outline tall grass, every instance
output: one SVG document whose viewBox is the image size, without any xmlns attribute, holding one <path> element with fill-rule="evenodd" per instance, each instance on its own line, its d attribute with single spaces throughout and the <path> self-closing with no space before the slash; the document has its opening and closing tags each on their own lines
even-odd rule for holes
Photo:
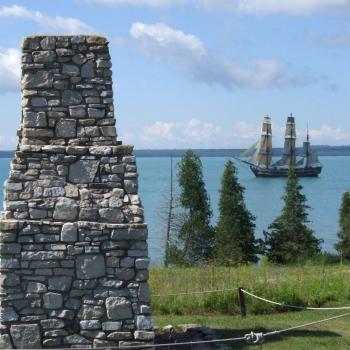
<svg viewBox="0 0 350 350">
<path fill-rule="evenodd" d="M 295 267 L 265 266 L 258 267 L 252 266 L 246 266 L 238 268 L 212 267 L 198 268 L 178 268 L 174 269 L 156 268 L 151 269 L 149 282 L 152 290 L 152 304 L 154 314 L 197 315 L 213 314 L 234 315 L 240 312 L 237 291 L 222 292 L 198 295 L 187 295 L 160 297 L 155 295 L 164 295 L 173 293 L 225 289 L 234 289 L 240 286 L 256 294 L 275 301 L 300 306 L 337 306 L 350 305 L 350 267 L 345 265 L 331 266 L 309 266 Z M 252 314 L 259 314 L 288 311 L 292 310 L 265 303 L 247 296 L 246 299 L 248 312 Z"/>
</svg>

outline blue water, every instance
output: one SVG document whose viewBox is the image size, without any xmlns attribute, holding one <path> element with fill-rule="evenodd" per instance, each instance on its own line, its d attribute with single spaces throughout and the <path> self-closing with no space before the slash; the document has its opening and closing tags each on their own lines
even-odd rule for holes
<svg viewBox="0 0 350 350">
<path fill-rule="evenodd" d="M 308 200 L 311 225 L 318 238 L 324 239 L 323 248 L 328 251 L 334 251 L 333 246 L 337 240 L 338 222 L 338 214 L 342 193 L 350 188 L 350 156 L 340 157 L 320 157 L 324 167 L 320 178 L 302 178 L 300 181 Z M 160 213 L 165 204 L 170 184 L 170 160 L 166 158 L 138 158 L 139 184 L 140 195 L 145 209 L 145 219 L 149 226 L 149 242 L 150 254 L 153 264 L 161 264 L 164 248 L 164 225 Z M 282 204 L 281 197 L 284 191 L 285 179 L 281 178 L 269 179 L 255 178 L 248 166 L 237 164 L 240 182 L 246 189 L 245 195 L 247 207 L 256 217 L 256 237 L 262 237 L 262 233 L 280 212 Z M 221 157 L 203 157 L 202 162 L 206 187 L 210 197 L 213 211 L 213 223 L 215 223 L 218 213 L 218 201 L 220 180 L 227 158 Z M 10 159 L 0 159 L 0 182 L 5 181 L 8 175 Z M 176 173 L 178 159 L 175 158 L 173 168 Z M 2 199 L 2 187 L 0 193 Z"/>
</svg>

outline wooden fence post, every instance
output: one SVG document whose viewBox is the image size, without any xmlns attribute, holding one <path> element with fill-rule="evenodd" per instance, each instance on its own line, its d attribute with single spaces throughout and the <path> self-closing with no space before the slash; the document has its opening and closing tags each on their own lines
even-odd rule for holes
<svg viewBox="0 0 350 350">
<path fill-rule="evenodd" d="M 246 316 L 246 309 L 245 296 L 243 291 L 241 290 L 244 288 L 240 287 L 238 289 L 239 300 L 241 312 L 242 318 L 245 318 Z"/>
</svg>

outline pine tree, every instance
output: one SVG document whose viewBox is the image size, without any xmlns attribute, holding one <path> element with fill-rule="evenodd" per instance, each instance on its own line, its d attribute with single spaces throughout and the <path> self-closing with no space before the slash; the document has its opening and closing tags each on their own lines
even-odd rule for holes
<svg viewBox="0 0 350 350">
<path fill-rule="evenodd" d="M 228 266 L 233 266 L 239 264 L 245 264 L 249 262 L 256 262 L 257 258 L 256 254 L 258 252 L 254 235 L 255 224 L 254 223 L 255 218 L 246 208 L 244 200 L 244 188 L 239 184 L 237 176 L 237 171 L 233 163 L 230 159 L 226 164 L 224 172 L 221 181 L 219 205 L 220 214 L 216 229 L 215 244 L 215 259 L 218 264 Z"/>
<path fill-rule="evenodd" d="M 335 246 L 344 259 L 350 260 L 350 192 L 345 192 L 342 197 L 342 203 L 339 212 L 340 215 L 339 220 L 340 231 L 337 234 L 340 240 Z"/>
<path fill-rule="evenodd" d="M 179 163 L 178 178 L 180 189 L 180 196 L 179 200 L 182 207 L 185 211 L 185 215 L 176 242 L 169 246 L 168 253 L 168 260 L 171 265 L 183 265 L 188 266 L 205 264 L 210 259 L 212 255 L 214 236 L 214 231 L 210 224 L 212 213 L 203 178 L 202 165 L 200 158 L 194 154 L 192 150 L 188 150 L 184 155 Z"/>
<path fill-rule="evenodd" d="M 306 197 L 302 192 L 302 187 L 299 183 L 294 170 L 290 169 L 287 182 L 285 189 L 285 194 L 282 198 L 284 201 L 284 206 L 281 215 L 275 219 L 273 223 L 268 228 L 271 232 L 264 232 L 265 240 L 266 254 L 269 261 L 280 264 L 295 263 L 302 263 L 316 254 L 320 253 L 320 243 L 323 242 L 314 236 L 314 232 L 306 225 L 309 223 L 307 210 L 309 207 L 306 203 Z"/>
</svg>

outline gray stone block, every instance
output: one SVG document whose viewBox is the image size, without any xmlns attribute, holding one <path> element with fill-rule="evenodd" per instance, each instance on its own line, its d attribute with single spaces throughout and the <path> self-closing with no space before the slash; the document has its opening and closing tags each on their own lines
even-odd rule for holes
<svg viewBox="0 0 350 350">
<path fill-rule="evenodd" d="M 118 208 L 104 208 L 99 210 L 99 214 L 102 219 L 107 222 L 114 223 L 123 223 L 124 221 L 124 214 L 122 210 Z"/>
<path fill-rule="evenodd" d="M 0 307 L 0 319 L 1 323 L 4 322 L 9 322 L 18 320 L 18 315 L 12 307 Z"/>
<path fill-rule="evenodd" d="M 20 325 L 11 325 L 10 330 L 11 336 L 15 347 L 21 349 L 38 349 L 42 348 L 40 331 L 38 324 L 24 324 Z"/>
<path fill-rule="evenodd" d="M 68 76 L 78 76 L 80 74 L 80 70 L 78 66 L 73 64 L 63 64 L 62 70 L 62 74 L 64 74 Z"/>
<path fill-rule="evenodd" d="M 76 270 L 77 278 L 82 279 L 89 279 L 96 278 L 104 276 L 106 272 L 105 265 L 105 261 L 103 255 L 84 254 L 86 255 L 81 255 L 77 257 L 76 262 Z"/>
<path fill-rule="evenodd" d="M 27 293 L 45 293 L 47 290 L 47 288 L 45 284 L 37 282 L 28 282 L 27 287 Z"/>
<path fill-rule="evenodd" d="M 53 215 L 53 219 L 60 221 L 73 221 L 77 218 L 78 212 L 78 207 L 75 200 L 68 198 L 62 198 L 57 201 Z"/>
<path fill-rule="evenodd" d="M 137 316 L 136 320 L 137 328 L 140 330 L 149 330 L 153 328 L 153 324 L 152 319 L 150 316 L 139 315 L 141 316 Z"/>
<path fill-rule="evenodd" d="M 130 319 L 133 317 L 133 313 L 130 301 L 127 299 L 123 297 L 110 297 L 106 299 L 106 303 L 107 317 L 112 320 L 123 320 Z"/>
<path fill-rule="evenodd" d="M 64 337 L 64 344 L 68 344 L 72 345 L 76 344 L 77 345 L 90 345 L 91 343 L 91 341 L 85 338 L 78 334 L 74 334 L 72 335 L 71 335 Z"/>
<path fill-rule="evenodd" d="M 0 268 L 3 269 L 15 269 L 20 267 L 19 260 L 14 258 L 3 258 L 3 256 L 0 260 Z"/>
<path fill-rule="evenodd" d="M 138 185 L 137 180 L 126 179 L 125 181 L 124 179 L 124 188 L 126 192 L 132 194 L 136 194 L 138 190 Z"/>
<path fill-rule="evenodd" d="M 108 334 L 107 338 L 110 340 L 129 340 L 133 339 L 133 336 L 131 332 L 120 332 L 116 331 L 118 332 L 113 332 L 109 334 Z"/>
<path fill-rule="evenodd" d="M 150 302 L 151 296 L 150 290 L 148 284 L 146 283 L 141 283 L 139 284 L 138 297 L 141 302 Z"/>
<path fill-rule="evenodd" d="M 124 281 L 128 281 L 134 278 L 135 276 L 135 270 L 130 268 L 116 268 L 115 273 L 116 277 L 121 280 Z"/>
<path fill-rule="evenodd" d="M 82 97 L 80 93 L 76 91 L 72 90 L 64 90 L 62 93 L 62 105 L 66 106 L 75 105 L 79 104 L 82 100 Z"/>
<path fill-rule="evenodd" d="M 27 251 L 29 252 L 23 252 L 21 253 L 23 261 L 24 260 L 43 260 L 41 261 L 49 260 L 60 259 L 64 259 L 65 255 L 63 251 L 39 251 L 31 252 Z"/>
<path fill-rule="evenodd" d="M 154 332 L 140 331 L 135 331 L 135 339 L 138 340 L 150 341 L 154 340 L 155 336 L 155 334 Z"/>
<path fill-rule="evenodd" d="M 51 37 L 53 36 L 49 37 L 46 37 L 40 41 L 41 48 L 44 50 L 50 50 L 54 49 L 56 44 L 56 40 L 55 37 Z"/>
<path fill-rule="evenodd" d="M 25 88 L 51 88 L 53 83 L 53 76 L 51 72 L 43 71 L 37 71 L 33 73 L 26 73 L 23 75 L 22 82 L 22 87 Z"/>
<path fill-rule="evenodd" d="M 99 162 L 98 160 L 81 160 L 69 166 L 69 181 L 78 184 L 90 183 L 94 180 L 97 170 L 98 170 Z"/>
<path fill-rule="evenodd" d="M 34 107 L 43 107 L 47 106 L 47 99 L 43 97 L 33 97 L 31 100 L 31 105 Z"/>
<path fill-rule="evenodd" d="M 150 259 L 148 258 L 138 258 L 137 260 L 136 258 L 135 265 L 137 269 L 147 269 L 149 267 Z"/>
<path fill-rule="evenodd" d="M 25 111 L 23 114 L 23 123 L 24 127 L 34 128 L 37 127 L 46 127 L 47 125 L 46 115 L 45 112 L 39 112 Z"/>
<path fill-rule="evenodd" d="M 49 309 L 57 309 L 61 308 L 63 303 L 63 299 L 62 295 L 58 293 L 49 292 L 45 294 L 44 293 L 43 300 L 44 304 L 44 308 Z"/>
<path fill-rule="evenodd" d="M 65 324 L 66 323 L 62 320 L 53 318 L 54 319 L 48 319 L 42 320 L 40 321 L 42 328 L 46 330 L 49 329 L 59 329 L 64 328 Z M 52 334 L 51 336 L 53 336 Z"/>
<path fill-rule="evenodd" d="M 82 118 L 87 117 L 87 112 L 85 107 L 83 106 L 72 106 L 74 107 L 69 107 L 69 115 L 72 117 L 78 118 Z"/>
<path fill-rule="evenodd" d="M 61 119 L 57 122 L 56 127 L 56 136 L 59 137 L 68 138 L 72 138 L 76 137 L 76 121 L 71 119 Z"/>
<path fill-rule="evenodd" d="M 66 223 L 64 224 L 63 224 L 61 232 L 61 241 L 66 242 L 73 242 L 77 241 L 77 227 L 72 223 Z"/>
<path fill-rule="evenodd" d="M 105 315 L 105 311 L 104 307 L 100 306 L 87 305 L 83 305 L 79 311 L 78 316 L 79 319 L 84 320 L 100 320 Z"/>
<path fill-rule="evenodd" d="M 29 211 L 30 218 L 35 220 L 40 219 L 38 220 L 43 219 L 47 217 L 47 210 L 42 209 L 38 209 L 30 208 Z"/>
<path fill-rule="evenodd" d="M 92 329 L 93 330 L 100 329 L 101 327 L 101 321 L 99 320 L 89 320 L 85 321 L 80 321 L 80 328 L 86 330 Z"/>
<path fill-rule="evenodd" d="M 95 74 L 94 73 L 95 65 L 94 61 L 90 60 L 89 59 L 81 68 L 81 76 L 84 78 L 93 78 Z"/>
<path fill-rule="evenodd" d="M 105 109 L 101 108 L 88 108 L 88 114 L 89 118 L 99 119 L 105 117 Z"/>
<path fill-rule="evenodd" d="M 72 278 L 68 276 L 59 276 L 55 277 L 50 277 L 48 280 L 49 286 L 48 284 L 48 289 L 54 291 L 66 292 L 69 291 L 72 283 Z"/>
<path fill-rule="evenodd" d="M 54 51 L 48 50 L 50 51 L 39 51 L 33 52 L 33 59 L 35 63 L 42 63 L 53 62 L 56 56 L 56 54 Z"/>
<path fill-rule="evenodd" d="M 7 254 L 19 254 L 21 251 L 21 244 L 15 243 L 0 243 L 0 254 L 6 255 Z"/>
<path fill-rule="evenodd" d="M 107 321 L 102 323 L 102 329 L 105 331 L 113 331 L 120 330 L 122 326 L 122 322 L 114 321 Z"/>
</svg>

